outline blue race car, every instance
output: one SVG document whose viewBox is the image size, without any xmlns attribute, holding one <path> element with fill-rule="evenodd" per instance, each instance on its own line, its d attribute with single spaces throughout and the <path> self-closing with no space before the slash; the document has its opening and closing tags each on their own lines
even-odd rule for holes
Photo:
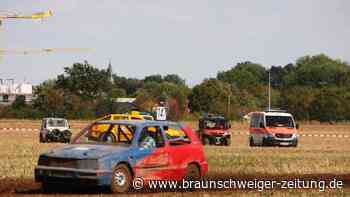
<svg viewBox="0 0 350 197">
<path fill-rule="evenodd" d="M 73 139 L 71 144 L 50 151 L 40 155 L 37 166 L 35 168 L 35 180 L 42 183 L 42 189 L 47 190 L 57 187 L 62 184 L 77 184 L 103 186 L 109 186 L 113 193 L 121 193 L 129 191 L 135 178 L 142 178 L 146 185 L 148 180 L 180 180 L 186 178 L 197 179 L 205 175 L 208 169 L 208 165 L 205 158 L 202 146 L 198 138 L 191 128 L 183 126 L 177 123 L 153 121 L 131 121 L 121 120 L 115 121 L 110 120 L 95 122 L 84 129 Z M 108 137 L 104 139 L 94 137 L 94 132 L 101 132 L 102 128 Z M 166 132 L 177 130 L 180 136 L 168 135 Z M 192 154 L 182 154 L 187 152 Z"/>
</svg>

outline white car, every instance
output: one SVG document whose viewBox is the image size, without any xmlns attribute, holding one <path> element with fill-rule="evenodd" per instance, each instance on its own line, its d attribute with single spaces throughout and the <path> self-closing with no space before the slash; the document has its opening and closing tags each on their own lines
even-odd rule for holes
<svg viewBox="0 0 350 197">
<path fill-rule="evenodd" d="M 39 137 L 40 142 L 44 143 L 47 142 L 58 142 L 69 143 L 71 138 L 72 134 L 70 131 L 70 127 L 67 120 L 62 118 L 45 118 L 42 120 L 42 124 Z"/>
</svg>

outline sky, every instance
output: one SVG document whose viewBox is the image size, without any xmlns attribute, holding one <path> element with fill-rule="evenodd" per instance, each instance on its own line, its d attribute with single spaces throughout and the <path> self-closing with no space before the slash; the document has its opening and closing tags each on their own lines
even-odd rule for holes
<svg viewBox="0 0 350 197">
<path fill-rule="evenodd" d="M 93 51 L 42 53 L 31 53 L 24 55 L 5 54 L 0 56 L 0 78 L 13 78 L 18 82 L 26 81 L 37 85 L 64 72 L 63 68 L 85 60 L 99 68 L 106 68 L 110 60 L 115 73 L 122 76 L 138 78 L 153 74 L 179 74 L 191 86 L 198 84 L 205 78 L 215 77 L 217 72 L 229 69 L 240 62 L 249 61 L 261 64 L 266 67 L 291 63 L 301 56 L 324 53 L 334 58 L 349 62 L 350 58 L 350 36 L 349 13 L 350 1 L 344 0 L 323 1 L 319 0 L 210 0 L 47 0 L 0 0 L 0 14 L 11 12 L 27 14 L 51 9 L 54 15 L 41 21 L 21 20 L 5 20 L 0 28 L 0 49 L 78 48 L 89 48 Z"/>
</svg>

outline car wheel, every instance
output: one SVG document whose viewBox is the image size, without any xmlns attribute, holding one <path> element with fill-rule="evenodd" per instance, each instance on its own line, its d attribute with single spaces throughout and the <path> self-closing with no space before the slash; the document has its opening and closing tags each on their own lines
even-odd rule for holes
<svg viewBox="0 0 350 197">
<path fill-rule="evenodd" d="M 42 143 L 44 142 L 43 138 L 41 134 L 39 134 L 39 142 Z"/>
<path fill-rule="evenodd" d="M 110 132 L 108 133 L 103 133 L 100 137 L 100 139 L 101 141 L 111 143 L 116 142 L 116 140 L 115 136 L 111 133 Z"/>
<path fill-rule="evenodd" d="M 193 164 L 189 164 L 187 167 L 186 171 L 186 175 L 185 179 L 188 180 L 199 180 L 201 178 L 200 171 L 199 167 L 195 164 L 191 163 Z"/>
<path fill-rule="evenodd" d="M 203 145 L 210 145 L 210 141 L 208 137 L 203 137 L 203 140 L 202 141 Z"/>
<path fill-rule="evenodd" d="M 225 140 L 225 144 L 226 146 L 230 146 L 231 144 L 231 139 L 230 138 L 226 138 Z"/>
<path fill-rule="evenodd" d="M 63 135 L 64 143 L 69 143 L 71 138 L 72 133 L 68 130 L 64 130 L 66 131 L 63 131 Z"/>
<path fill-rule="evenodd" d="M 119 165 L 113 170 L 111 186 L 111 191 L 114 193 L 124 193 L 130 190 L 131 185 L 132 177 L 131 173 L 129 169 L 126 165 L 122 164 L 120 165 Z"/>
<path fill-rule="evenodd" d="M 43 182 L 41 186 L 41 191 L 44 193 L 49 193 L 53 192 L 53 191 L 55 187 L 52 185 L 54 184 Z"/>
<path fill-rule="evenodd" d="M 254 142 L 253 137 L 250 137 L 249 140 L 249 146 L 252 147 L 256 146 L 256 144 Z"/>
</svg>

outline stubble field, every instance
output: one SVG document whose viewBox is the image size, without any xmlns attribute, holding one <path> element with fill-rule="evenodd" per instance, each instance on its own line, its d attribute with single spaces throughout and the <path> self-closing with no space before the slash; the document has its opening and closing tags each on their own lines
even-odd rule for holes
<svg viewBox="0 0 350 197">
<path fill-rule="evenodd" d="M 333 125 L 323 124 L 301 124 L 299 146 L 295 148 L 281 147 L 249 147 L 247 137 L 248 125 L 243 123 L 234 123 L 232 129 L 232 143 L 230 147 L 218 146 L 206 146 L 205 150 L 209 166 L 209 170 L 206 179 L 215 180 L 226 180 L 230 178 L 237 180 L 292 180 L 296 179 L 307 180 L 324 180 L 329 181 L 335 179 L 343 181 L 343 189 L 327 189 L 321 193 L 318 189 L 280 189 L 266 190 L 261 192 L 254 189 L 241 190 L 237 189 L 216 190 L 212 189 L 181 192 L 173 191 L 157 193 L 151 192 L 133 192 L 128 195 L 168 196 L 229 196 L 236 195 L 259 196 L 317 196 L 322 195 L 350 196 L 350 124 L 337 124 Z M 38 140 L 38 131 L 20 130 L 5 130 L 1 128 L 17 128 L 40 129 L 40 121 L 24 120 L 0 120 L 0 191 L 0 195 L 8 196 L 26 194 L 26 196 L 39 195 L 47 195 L 41 192 L 40 185 L 34 182 L 33 173 L 39 154 L 55 147 L 63 146 L 63 144 L 40 144 Z M 77 196 L 89 195 L 94 196 L 111 195 L 107 190 L 97 191 L 93 189 L 87 188 L 72 192 L 53 193 L 48 195 L 60 196 L 72 195 Z M 87 121 L 72 121 L 71 125 L 74 132 L 78 131 L 88 123 Z M 196 129 L 195 122 L 189 122 Z"/>
</svg>

